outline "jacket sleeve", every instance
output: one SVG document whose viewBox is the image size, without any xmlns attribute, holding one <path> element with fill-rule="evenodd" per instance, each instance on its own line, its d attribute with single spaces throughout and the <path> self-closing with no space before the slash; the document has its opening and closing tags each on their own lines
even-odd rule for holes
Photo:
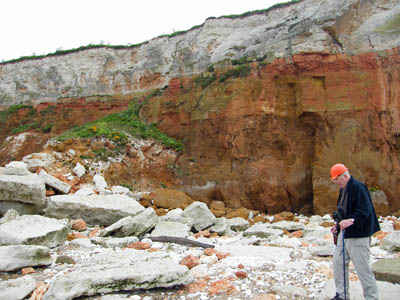
<svg viewBox="0 0 400 300">
<path fill-rule="evenodd" d="M 362 224 L 368 220 L 371 213 L 371 200 L 369 192 L 367 188 L 363 183 L 354 185 L 351 197 L 352 197 L 351 202 L 352 207 L 350 216 L 348 217 L 354 219 L 353 227 L 358 227 L 362 226 Z"/>
</svg>

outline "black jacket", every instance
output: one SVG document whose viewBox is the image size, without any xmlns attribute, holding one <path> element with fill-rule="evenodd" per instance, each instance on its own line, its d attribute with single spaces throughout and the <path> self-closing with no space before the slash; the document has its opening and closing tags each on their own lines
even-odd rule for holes
<svg viewBox="0 0 400 300">
<path fill-rule="evenodd" d="M 369 191 L 365 184 L 355 179 L 351 176 L 346 185 L 347 198 L 344 219 L 354 218 L 354 224 L 346 228 L 345 231 L 344 238 L 355 238 L 368 237 L 380 230 L 380 226 L 375 211 L 370 195 Z M 343 189 L 340 189 L 338 200 L 339 203 Z"/>
</svg>

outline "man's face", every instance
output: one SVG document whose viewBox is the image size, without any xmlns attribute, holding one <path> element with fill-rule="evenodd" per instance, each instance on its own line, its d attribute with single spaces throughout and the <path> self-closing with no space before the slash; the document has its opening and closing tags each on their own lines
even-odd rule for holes
<svg viewBox="0 0 400 300">
<path fill-rule="evenodd" d="M 332 181 L 340 187 L 340 188 L 344 188 L 346 185 L 348 181 L 348 178 L 343 174 L 337 177 L 337 178 Z"/>
</svg>

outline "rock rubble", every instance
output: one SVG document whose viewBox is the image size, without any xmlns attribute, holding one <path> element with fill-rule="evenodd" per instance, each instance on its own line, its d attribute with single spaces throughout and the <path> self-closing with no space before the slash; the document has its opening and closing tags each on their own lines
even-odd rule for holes
<svg viewBox="0 0 400 300">
<path fill-rule="evenodd" d="M 309 217 L 286 212 L 274 215 L 266 215 L 240 208 L 228 218 L 215 216 L 212 212 L 221 210 L 216 202 L 209 207 L 204 203 L 194 201 L 179 194 L 185 204 L 177 208 L 158 208 L 149 201 L 146 206 L 141 205 L 146 194 L 137 195 L 120 188 L 109 188 L 104 185 L 101 191 L 90 195 L 65 194 L 47 197 L 42 211 L 45 215 L 19 215 L 17 211 L 8 210 L 0 220 L 0 275 L 1 293 L 9 299 L 75 299 L 140 299 L 144 300 L 171 299 L 314 299 L 325 300 L 332 296 L 332 273 L 331 258 L 334 248 L 330 231 L 333 221 L 329 215 Z M 400 293 L 398 270 L 381 268 L 387 262 L 396 266 L 400 261 L 399 248 L 400 240 L 397 216 L 380 217 L 382 231 L 373 236 L 371 250 L 373 267 L 378 279 L 378 284 L 384 300 L 393 299 L 393 295 Z M 350 269 L 352 295 L 359 295 L 361 287 L 353 266 Z M 2 176 L 32 177 L 36 174 Z M 7 201 L 11 202 L 20 199 L 9 197 Z M 8 202 L 0 200 L 0 206 Z M 169 197 L 173 197 L 173 193 L 168 192 Z M 45 187 L 45 179 L 41 183 Z"/>
</svg>

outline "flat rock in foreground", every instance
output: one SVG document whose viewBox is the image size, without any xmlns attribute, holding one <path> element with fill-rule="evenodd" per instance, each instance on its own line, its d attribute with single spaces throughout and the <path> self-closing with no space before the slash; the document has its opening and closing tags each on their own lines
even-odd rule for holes
<svg viewBox="0 0 400 300">
<path fill-rule="evenodd" d="M 400 258 L 388 258 L 390 259 L 385 259 L 379 260 L 373 264 L 372 269 L 374 273 L 377 280 L 380 280 L 398 284 L 400 283 Z"/>
<path fill-rule="evenodd" d="M 90 224 L 110 225 L 127 216 L 135 216 L 142 212 L 145 209 L 136 200 L 128 196 L 119 194 L 114 194 L 110 195 L 91 195 L 87 196 L 71 195 L 59 195 L 50 197 L 48 201 L 48 205 L 45 210 L 45 214 L 51 217 L 60 218 L 67 218 L 74 219 L 81 218 Z"/>
<path fill-rule="evenodd" d="M 17 279 L 13 279 L 5 281 L 0 281 L 0 299 L 15 300 L 25 299 L 36 287 L 36 281 L 30 276 L 25 276 Z"/>
<path fill-rule="evenodd" d="M 42 205 L 46 202 L 45 189 L 45 184 L 42 178 L 41 178 L 36 174 L 22 176 L 16 175 L 8 175 L 0 174 L 0 201 L 13 201 L 34 204 L 38 205 Z"/>
<path fill-rule="evenodd" d="M 0 246 L 0 271 L 12 271 L 20 269 L 25 267 L 32 266 L 30 267 L 48 265 L 52 263 L 52 259 L 51 257 L 49 248 L 41 246 L 27 245 L 14 245 L 10 246 Z M 0 299 L 6 299 L 1 297 L 0 297 Z"/>
<path fill-rule="evenodd" d="M 131 264 L 114 266 L 107 264 L 81 269 L 56 278 L 50 285 L 49 289 L 44 296 L 42 300 L 68 300 L 85 295 L 88 296 L 103 293 L 109 293 L 119 291 L 139 289 L 148 289 L 160 287 L 171 287 L 177 285 L 188 284 L 193 280 L 190 271 L 186 266 L 180 265 L 174 262 L 169 258 L 160 258 L 158 259 L 152 259 L 145 261 L 138 261 Z"/>
<path fill-rule="evenodd" d="M 12 220 L 4 223 L 0 225 L 0 245 L 16 245 L 20 244 L 35 245 L 40 245 L 50 247 L 55 247 L 64 243 L 66 240 L 68 232 L 67 220 L 59 220 L 45 217 L 38 215 L 25 215 L 23 216 L 19 216 Z"/>
</svg>

